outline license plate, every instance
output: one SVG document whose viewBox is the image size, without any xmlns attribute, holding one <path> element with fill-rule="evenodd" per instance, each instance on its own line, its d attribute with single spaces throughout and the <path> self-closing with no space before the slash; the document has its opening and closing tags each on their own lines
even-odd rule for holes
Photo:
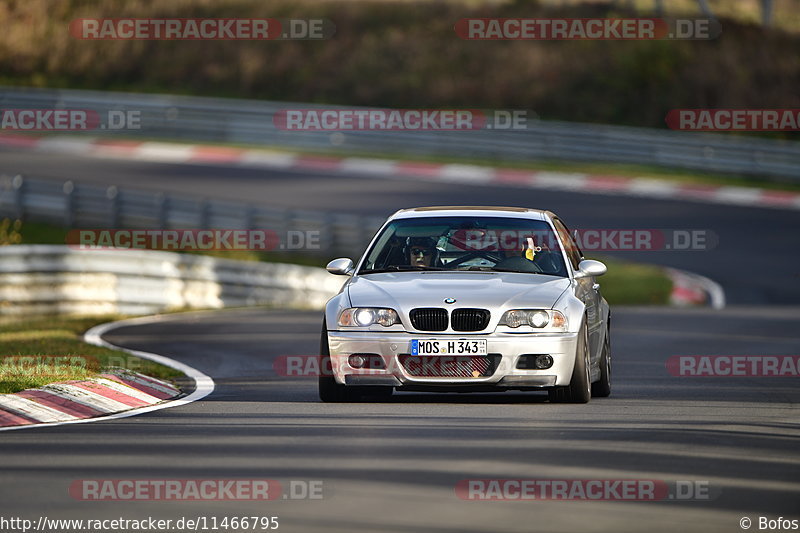
<svg viewBox="0 0 800 533">
<path fill-rule="evenodd" d="M 411 355 L 440 355 L 444 356 L 457 355 L 487 355 L 487 339 L 470 340 L 460 339 L 428 339 L 420 340 L 416 339 L 411 341 Z"/>
</svg>

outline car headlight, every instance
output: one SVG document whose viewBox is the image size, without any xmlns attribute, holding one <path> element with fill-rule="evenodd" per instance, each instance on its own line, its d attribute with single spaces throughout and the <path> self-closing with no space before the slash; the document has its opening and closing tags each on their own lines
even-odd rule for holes
<svg viewBox="0 0 800 533">
<path fill-rule="evenodd" d="M 567 320 L 562 312 L 555 310 L 527 309 L 518 309 L 506 311 L 500 320 L 499 325 L 504 325 L 513 328 L 518 328 L 522 326 L 529 326 L 535 329 L 544 329 L 562 331 L 567 331 Z"/>
<path fill-rule="evenodd" d="M 361 307 L 359 308 L 348 308 L 343 310 L 339 316 L 338 321 L 338 326 L 349 327 L 367 327 L 376 324 L 387 327 L 400 323 L 399 317 L 395 310 L 387 308 L 377 308 Z"/>
</svg>

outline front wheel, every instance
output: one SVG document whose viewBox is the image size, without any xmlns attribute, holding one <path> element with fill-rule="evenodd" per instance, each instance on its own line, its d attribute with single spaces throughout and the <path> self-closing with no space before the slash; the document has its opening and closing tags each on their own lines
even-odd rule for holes
<svg viewBox="0 0 800 533">
<path fill-rule="evenodd" d="M 576 351 L 576 358 L 572 374 L 569 385 L 557 387 L 549 391 L 549 400 L 553 403 L 588 403 L 592 394 L 592 389 L 589 372 L 589 354 L 588 329 L 584 321 L 579 333 Z"/>
<path fill-rule="evenodd" d="M 608 328 L 606 332 L 605 343 L 604 341 L 602 355 L 599 362 L 600 370 L 600 377 L 599 381 L 592 384 L 592 397 L 608 397 L 611 393 L 611 360 L 610 337 L 610 328 Z"/>
<path fill-rule="evenodd" d="M 323 322 L 320 343 L 318 390 L 321 401 L 328 403 L 358 402 L 363 400 L 365 396 L 373 396 L 381 398 L 387 398 L 391 396 L 393 391 L 393 387 L 375 386 L 350 387 L 337 383 L 332 374 L 332 367 L 328 342 L 326 322 Z"/>
</svg>

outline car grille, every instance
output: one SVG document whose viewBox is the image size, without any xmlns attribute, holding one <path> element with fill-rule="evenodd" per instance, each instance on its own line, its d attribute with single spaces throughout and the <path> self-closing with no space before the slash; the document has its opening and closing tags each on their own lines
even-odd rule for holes
<svg viewBox="0 0 800 533">
<path fill-rule="evenodd" d="M 490 317 L 490 311 L 483 309 L 457 309 L 452 312 L 451 321 L 451 326 L 454 331 L 480 331 L 485 329 L 488 325 Z"/>
<path fill-rule="evenodd" d="M 410 315 L 411 323 L 414 328 L 420 331 L 443 331 L 447 329 L 448 325 L 448 318 L 446 309 L 436 308 L 418 308 L 411 310 Z"/>
<path fill-rule="evenodd" d="M 413 328 L 420 331 L 445 331 L 448 327 L 448 321 L 453 330 L 462 332 L 475 331 L 482 331 L 488 326 L 491 314 L 487 309 L 454 309 L 449 320 L 446 308 L 415 308 L 409 314 Z"/>
<path fill-rule="evenodd" d="M 418 356 L 407 354 L 400 354 L 398 358 L 403 368 L 410 376 L 422 378 L 473 378 L 488 377 L 493 375 L 502 357 L 501 354 L 490 354 L 486 356 Z"/>
</svg>

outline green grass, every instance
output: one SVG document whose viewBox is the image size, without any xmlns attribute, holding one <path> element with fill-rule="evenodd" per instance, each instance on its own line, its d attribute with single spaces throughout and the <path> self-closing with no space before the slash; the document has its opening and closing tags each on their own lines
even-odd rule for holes
<svg viewBox="0 0 800 533">
<path fill-rule="evenodd" d="M 69 229 L 49 224 L 29 221 L 23 222 L 16 220 L 13 224 L 14 229 L 5 235 L 7 240 L 13 239 L 15 244 L 66 244 L 66 239 Z M 0 228 L 4 227 L 9 219 L 0 220 Z M 0 237 L 5 236 L 0 232 Z"/>
<path fill-rule="evenodd" d="M 610 305 L 664 305 L 668 303 L 673 284 L 661 268 L 651 265 L 626 262 L 606 257 L 597 258 L 608 266 L 608 272 L 597 280 L 601 287 L 601 292 Z"/>
<path fill-rule="evenodd" d="M 299 252 L 269 252 L 241 250 L 212 250 L 208 251 L 199 251 L 179 252 L 201 255 L 207 255 L 224 259 L 247 261 L 255 261 L 281 263 L 287 263 L 305 266 L 320 267 L 324 267 L 329 260 L 317 256 Z"/>
<path fill-rule="evenodd" d="M 121 318 L 117 316 L 105 316 L 72 318 L 56 316 L 3 320 L 0 326 L 0 393 L 11 393 L 30 388 L 39 387 L 53 382 L 89 378 L 109 368 L 122 368 L 162 379 L 173 380 L 183 375 L 179 371 L 120 351 L 92 345 L 82 342 L 81 335 L 92 326 Z"/>
</svg>

